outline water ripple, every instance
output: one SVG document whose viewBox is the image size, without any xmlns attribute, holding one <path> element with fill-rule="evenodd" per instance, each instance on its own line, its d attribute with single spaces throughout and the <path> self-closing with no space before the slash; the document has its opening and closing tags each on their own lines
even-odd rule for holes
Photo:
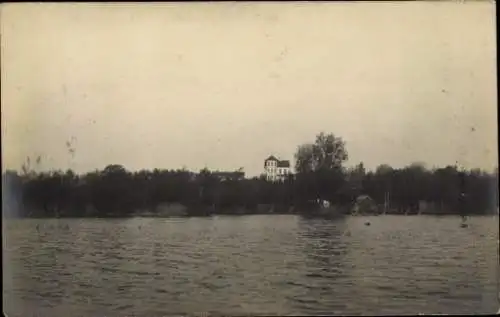
<svg viewBox="0 0 500 317">
<path fill-rule="evenodd" d="M 466 230 L 459 228 L 459 219 L 444 217 L 354 217 L 336 221 L 305 219 L 295 216 L 247 216 L 180 219 L 118 219 L 12 220 L 4 231 L 4 309 L 9 316 L 94 316 L 98 315 L 117 316 L 190 315 L 194 316 L 251 315 L 305 315 L 358 314 L 391 315 L 424 313 L 473 314 L 497 312 L 498 308 L 498 222 L 484 217 L 472 218 Z M 369 227 L 364 225 L 367 219 L 373 224 Z"/>
</svg>

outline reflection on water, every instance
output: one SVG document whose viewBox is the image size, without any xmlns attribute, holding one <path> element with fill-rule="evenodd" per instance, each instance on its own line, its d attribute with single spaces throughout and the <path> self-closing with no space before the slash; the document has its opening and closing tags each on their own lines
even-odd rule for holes
<svg viewBox="0 0 500 317">
<path fill-rule="evenodd" d="M 348 242 L 345 234 L 348 228 L 344 220 L 339 220 L 335 222 L 308 219 L 299 221 L 299 227 L 301 232 L 302 248 L 298 251 L 306 255 L 302 268 L 301 276 L 297 281 L 295 285 L 296 293 L 294 297 L 290 298 L 290 302 L 297 311 L 313 314 L 341 314 L 346 311 L 348 303 L 342 299 L 343 290 L 340 286 L 346 280 L 348 269 L 344 260 L 348 252 Z M 316 306 L 317 301 L 322 303 Z"/>
<path fill-rule="evenodd" d="M 250 314 L 300 315 L 305 314 L 404 314 L 427 313 L 489 313 L 498 311 L 498 219 L 481 217 L 469 219 L 469 228 L 460 228 L 460 218 L 446 217 L 403 217 L 399 216 L 351 217 L 334 221 L 275 215 L 261 216 L 161 219 L 120 219 L 10 220 L 4 224 L 4 309 L 9 316 L 27 316 L 36 313 L 40 316 L 131 316 L 208 313 L 233 315 Z M 369 219 L 371 226 L 363 225 Z"/>
</svg>

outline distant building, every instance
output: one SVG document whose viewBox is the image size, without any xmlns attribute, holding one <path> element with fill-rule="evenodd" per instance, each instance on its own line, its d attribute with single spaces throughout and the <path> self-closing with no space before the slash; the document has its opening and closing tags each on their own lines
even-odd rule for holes
<svg viewBox="0 0 500 317">
<path fill-rule="evenodd" d="M 281 181 L 285 180 L 287 176 L 291 174 L 290 162 L 287 160 L 280 160 L 272 155 L 264 161 L 264 165 L 266 180 L 271 181 Z"/>
<path fill-rule="evenodd" d="M 232 172 L 218 171 L 212 172 L 211 174 L 220 180 L 220 181 L 241 180 L 245 178 L 245 173 L 241 168 L 240 170 Z"/>
</svg>

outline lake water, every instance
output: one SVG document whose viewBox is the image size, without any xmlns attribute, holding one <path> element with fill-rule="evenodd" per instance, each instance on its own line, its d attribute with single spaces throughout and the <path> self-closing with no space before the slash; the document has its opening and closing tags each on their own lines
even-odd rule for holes
<svg viewBox="0 0 500 317">
<path fill-rule="evenodd" d="M 209 315 L 293 315 L 348 314 L 393 315 L 422 313 L 473 314 L 496 313 L 499 307 L 498 217 L 469 218 L 469 228 L 460 228 L 460 219 L 456 217 L 406 216 L 352 217 L 339 220 L 306 219 L 291 215 L 252 216 L 164 219 L 146 218 L 118 219 L 4 220 L 4 311 L 9 316 L 71 316 L 122 316 Z"/>
</svg>

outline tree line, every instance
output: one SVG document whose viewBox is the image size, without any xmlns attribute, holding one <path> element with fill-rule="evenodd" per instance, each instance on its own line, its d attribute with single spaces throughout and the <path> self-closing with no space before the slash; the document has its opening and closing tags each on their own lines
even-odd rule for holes
<svg viewBox="0 0 500 317">
<path fill-rule="evenodd" d="M 264 206 L 273 206 L 265 212 L 291 213 L 306 212 L 317 199 L 328 200 L 335 205 L 351 207 L 358 197 L 365 195 L 370 196 L 377 205 L 384 206 L 385 213 L 417 213 L 424 202 L 430 207 L 428 212 L 442 214 L 484 214 L 496 212 L 498 207 L 498 172 L 487 173 L 478 169 L 468 171 L 451 166 L 429 170 L 419 163 L 402 168 L 393 168 L 387 165 L 381 165 L 374 171 L 366 171 L 362 162 L 351 169 L 344 166 L 348 158 L 345 142 L 333 134 L 319 133 L 313 143 L 300 145 L 295 155 L 295 174 L 280 182 L 268 182 L 264 176 L 245 179 L 240 171 L 222 174 L 204 169 L 200 171 L 153 169 L 132 172 L 117 164 L 79 176 L 72 171 L 34 172 L 24 165 L 21 172 L 7 171 L 2 174 L 3 190 L 3 210 L 7 215 L 23 217 L 123 217 L 130 216 L 140 210 L 154 210 L 159 205 L 176 203 L 187 207 L 190 215 L 208 215 L 214 213 L 232 214 L 237 210 L 242 210 L 246 213 L 256 213 Z"/>
</svg>

